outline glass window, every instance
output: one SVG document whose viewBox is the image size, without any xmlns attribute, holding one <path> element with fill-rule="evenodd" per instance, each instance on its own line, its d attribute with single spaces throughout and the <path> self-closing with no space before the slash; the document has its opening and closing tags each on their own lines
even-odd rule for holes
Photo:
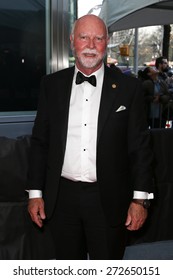
<svg viewBox="0 0 173 280">
<path fill-rule="evenodd" d="M 41 76 L 46 73 L 46 11 L 45 0 L 0 0 L 0 32 L 1 36 L 0 43 L 0 112 L 11 111 L 22 111 L 35 110 L 37 106 L 37 100 Z"/>
<path fill-rule="evenodd" d="M 72 65 L 73 63 L 69 40 L 69 35 L 73 23 L 76 18 L 77 4 L 77 0 L 1 0 L 0 3 L 0 87 L 0 123 L 4 121 L 1 116 L 8 115 L 19 112 L 25 112 L 36 111 L 41 77 L 46 74 L 53 72 Z"/>
</svg>

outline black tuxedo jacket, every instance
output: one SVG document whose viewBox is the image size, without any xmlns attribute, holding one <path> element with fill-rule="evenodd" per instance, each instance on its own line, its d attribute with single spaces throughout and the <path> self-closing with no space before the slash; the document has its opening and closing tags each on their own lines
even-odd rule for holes
<svg viewBox="0 0 173 280">
<path fill-rule="evenodd" d="M 146 123 L 144 111 L 144 102 L 141 84 L 137 78 L 129 77 L 105 66 L 105 70 L 98 121 L 97 144 L 96 167 L 98 185 L 99 183 L 100 193 L 104 209 L 110 223 L 113 225 L 124 223 L 129 205 L 133 194 L 133 190 L 153 192 L 152 179 L 152 155 L 149 146 L 149 142 L 148 135 L 144 133 L 146 129 Z M 51 217 L 56 201 L 57 197 L 66 144 L 68 119 L 69 106 L 72 82 L 74 73 L 74 66 L 43 77 L 41 85 L 41 93 L 39 101 L 38 109 L 31 140 L 31 145 L 30 164 L 28 180 L 28 189 L 41 189 L 43 192 L 47 217 Z"/>
</svg>

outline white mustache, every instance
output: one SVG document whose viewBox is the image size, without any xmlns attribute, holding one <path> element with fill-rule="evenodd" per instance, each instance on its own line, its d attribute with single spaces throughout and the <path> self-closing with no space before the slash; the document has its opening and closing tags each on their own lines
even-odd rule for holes
<svg viewBox="0 0 173 280">
<path fill-rule="evenodd" d="M 98 53 L 96 50 L 86 49 L 82 51 L 82 54 L 93 54 L 97 55 Z"/>
</svg>

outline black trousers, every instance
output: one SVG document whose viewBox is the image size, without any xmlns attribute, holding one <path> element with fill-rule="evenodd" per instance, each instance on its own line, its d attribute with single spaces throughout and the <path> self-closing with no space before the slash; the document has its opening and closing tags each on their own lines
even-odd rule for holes
<svg viewBox="0 0 173 280">
<path fill-rule="evenodd" d="M 102 208 L 99 190 L 97 183 L 93 183 L 75 182 L 62 178 L 60 185 L 60 191 L 54 213 L 49 223 L 55 245 L 56 255 L 56 259 L 63 260 L 83 260 L 89 258 L 94 260 L 122 259 L 125 248 L 127 235 L 127 231 L 124 224 L 114 227 L 108 225 Z"/>
</svg>

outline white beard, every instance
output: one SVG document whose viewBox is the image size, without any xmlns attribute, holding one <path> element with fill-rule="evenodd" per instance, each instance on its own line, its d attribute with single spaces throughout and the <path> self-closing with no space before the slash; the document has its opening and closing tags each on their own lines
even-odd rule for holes
<svg viewBox="0 0 173 280">
<path fill-rule="evenodd" d="M 76 57 L 82 66 L 85 66 L 83 67 L 90 69 L 88 68 L 93 68 L 97 66 L 101 62 L 103 58 L 102 54 L 100 54 L 95 50 L 85 49 L 81 54 L 80 58 L 76 53 Z M 83 54 L 92 54 L 96 55 L 92 57 L 88 57 Z M 73 51 L 75 52 L 75 50 Z"/>
</svg>

